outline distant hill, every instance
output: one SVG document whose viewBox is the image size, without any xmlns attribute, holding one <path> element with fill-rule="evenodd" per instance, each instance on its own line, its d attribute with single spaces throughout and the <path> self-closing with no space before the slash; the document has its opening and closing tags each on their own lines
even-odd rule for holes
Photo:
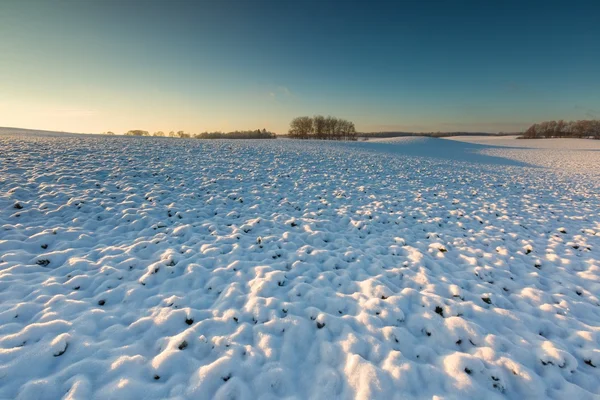
<svg viewBox="0 0 600 400">
<path fill-rule="evenodd" d="M 0 134 L 11 135 L 29 135 L 36 136 L 34 135 L 47 136 L 72 136 L 81 135 L 85 133 L 75 133 L 69 132 L 55 131 L 35 129 L 31 129 L 10 127 L 0 127 Z"/>
</svg>

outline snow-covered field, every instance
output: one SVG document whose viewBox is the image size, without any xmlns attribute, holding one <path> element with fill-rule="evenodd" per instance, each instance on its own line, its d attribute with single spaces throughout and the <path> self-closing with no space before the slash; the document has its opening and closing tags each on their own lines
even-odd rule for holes
<svg viewBox="0 0 600 400">
<path fill-rule="evenodd" d="M 414 138 L 388 143 L 332 143 L 291 141 L 210 141 L 38 134 L 29 136 L 18 133 L 0 135 L 0 399 L 137 399 L 414 398 L 598 398 L 600 394 L 600 184 L 598 150 L 512 149 L 454 140 Z M 568 168 L 576 160 L 589 167 L 584 172 Z M 547 158 L 575 160 L 553 167 Z"/>
<path fill-rule="evenodd" d="M 600 140 L 578 139 L 550 139 L 518 140 L 514 137 L 452 137 L 447 139 L 474 144 L 494 146 L 492 148 L 483 150 L 484 154 L 509 158 L 554 169 L 568 173 L 580 173 L 596 175 L 596 179 L 600 179 Z"/>
</svg>

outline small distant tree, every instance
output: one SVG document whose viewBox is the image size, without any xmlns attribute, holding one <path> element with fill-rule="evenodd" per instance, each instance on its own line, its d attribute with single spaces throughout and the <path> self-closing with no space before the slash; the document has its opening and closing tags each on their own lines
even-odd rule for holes
<svg viewBox="0 0 600 400">
<path fill-rule="evenodd" d="M 532 124 L 524 133 L 524 138 L 532 139 L 537 137 L 537 132 L 538 124 Z"/>
<path fill-rule="evenodd" d="M 325 139 L 326 135 L 326 118 L 321 115 L 316 115 L 313 119 L 313 129 L 314 135 L 316 139 Z"/>
<path fill-rule="evenodd" d="M 550 138 L 554 136 L 557 128 L 557 122 L 555 121 L 548 121 L 544 123 L 545 125 L 545 130 L 544 128 L 546 138 Z"/>
<path fill-rule="evenodd" d="M 563 137 L 565 133 L 565 130 L 566 126 L 565 121 L 561 119 L 562 120 L 557 121 L 555 125 L 554 126 L 554 131 L 553 133 L 555 137 Z"/>
<path fill-rule="evenodd" d="M 336 117 L 333 117 L 329 116 L 325 118 L 324 123 L 324 134 L 322 138 L 323 139 L 331 140 L 335 140 L 336 138 L 337 125 L 338 121 Z"/>
<path fill-rule="evenodd" d="M 290 124 L 289 135 L 294 138 L 307 139 L 309 135 L 313 129 L 313 119 L 307 116 L 300 117 L 294 118 Z"/>
<path fill-rule="evenodd" d="M 341 119 L 343 120 L 339 120 L 338 124 L 340 133 L 340 140 L 356 140 L 356 132 L 354 124 L 352 122 L 345 120 Z"/>
<path fill-rule="evenodd" d="M 192 136 L 188 133 L 185 133 L 185 132 L 181 130 L 177 132 L 177 137 L 182 138 L 189 138 Z"/>
<path fill-rule="evenodd" d="M 256 130 L 240 131 L 228 132 L 226 133 L 218 131 L 219 132 L 205 132 L 198 134 L 194 135 L 194 138 L 201 139 L 276 139 L 276 134 L 265 129 L 262 130 L 258 129 Z"/>
<path fill-rule="evenodd" d="M 574 121 L 572 127 L 572 136 L 577 138 L 581 138 L 584 136 L 585 130 L 585 125 L 584 121 L 578 120 L 579 121 Z"/>
<path fill-rule="evenodd" d="M 111 131 L 104 132 L 105 136 L 106 135 L 114 136 L 115 134 L 115 133 Z"/>
<path fill-rule="evenodd" d="M 153 136 L 156 137 L 161 137 L 165 136 L 164 132 L 162 131 L 157 131 L 153 133 Z"/>
<path fill-rule="evenodd" d="M 131 130 L 124 134 L 127 136 L 149 136 L 149 132 L 148 131 L 140 130 Z"/>
<path fill-rule="evenodd" d="M 590 133 L 592 138 L 598 140 L 600 140 L 600 120 L 592 120 L 590 124 Z"/>
</svg>

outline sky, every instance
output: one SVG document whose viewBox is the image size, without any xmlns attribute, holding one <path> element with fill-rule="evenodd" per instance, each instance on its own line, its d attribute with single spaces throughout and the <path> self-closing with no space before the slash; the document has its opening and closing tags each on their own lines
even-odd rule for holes
<svg viewBox="0 0 600 400">
<path fill-rule="evenodd" d="M 133 129 L 192 132 L 263 128 L 285 134 L 292 118 L 302 115 L 332 115 L 353 121 L 358 131 L 462 131 L 515 132 L 542 120 L 600 118 L 600 1 L 351 1 L 223 0 L 219 1 L 97 0 L 0 0 L 0 126 L 92 133 L 111 131 L 120 133 Z"/>
</svg>

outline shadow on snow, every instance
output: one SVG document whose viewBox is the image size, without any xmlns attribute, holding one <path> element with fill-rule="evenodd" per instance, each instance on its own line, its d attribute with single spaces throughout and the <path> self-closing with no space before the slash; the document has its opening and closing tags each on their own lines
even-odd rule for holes
<svg viewBox="0 0 600 400">
<path fill-rule="evenodd" d="M 536 167 L 533 165 L 501 157 L 483 154 L 482 151 L 490 149 L 524 149 L 517 147 L 510 147 L 476 144 L 438 138 L 419 137 L 421 138 L 410 138 L 392 143 L 364 142 L 347 144 L 350 146 L 366 150 L 391 153 L 403 156 L 424 157 L 446 160 L 484 164 L 527 167 Z"/>
</svg>

